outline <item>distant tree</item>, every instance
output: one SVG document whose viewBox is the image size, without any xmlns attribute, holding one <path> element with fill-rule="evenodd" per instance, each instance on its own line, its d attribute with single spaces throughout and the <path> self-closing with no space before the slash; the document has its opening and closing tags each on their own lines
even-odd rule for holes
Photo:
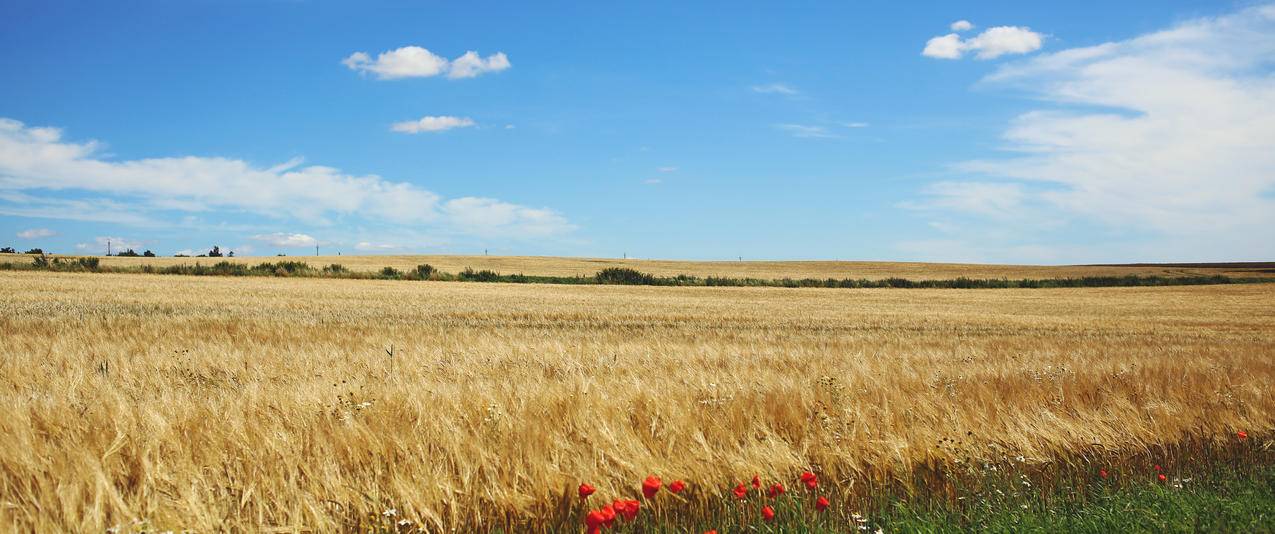
<svg viewBox="0 0 1275 534">
<path fill-rule="evenodd" d="M 180 253 L 176 254 L 175 253 L 174 257 L 191 257 L 187 254 L 183 254 Z"/>
<path fill-rule="evenodd" d="M 140 254 L 134 250 L 130 248 L 129 249 L 119 252 L 116 255 L 120 257 L 140 257 Z"/>
<path fill-rule="evenodd" d="M 40 255 L 41 255 L 45 254 L 43 250 L 40 248 L 33 248 L 26 251 L 25 254 Z"/>
<path fill-rule="evenodd" d="M 0 253 L 11 254 L 15 254 L 18 252 L 12 247 L 2 247 L 4 248 L 0 248 Z"/>
<path fill-rule="evenodd" d="M 230 251 L 227 255 L 227 257 L 231 257 L 231 258 L 235 257 L 235 255 L 234 251 Z"/>
<path fill-rule="evenodd" d="M 222 257 L 223 255 L 218 246 L 215 245 L 212 249 L 208 252 L 207 257 Z"/>
<path fill-rule="evenodd" d="M 150 250 L 145 250 L 143 254 L 144 257 L 154 257 L 157 255 Z"/>
</svg>

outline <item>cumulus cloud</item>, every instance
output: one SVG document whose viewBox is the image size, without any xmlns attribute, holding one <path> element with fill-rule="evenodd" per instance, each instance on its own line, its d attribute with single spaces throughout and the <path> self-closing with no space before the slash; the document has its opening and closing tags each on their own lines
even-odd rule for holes
<svg viewBox="0 0 1275 534">
<path fill-rule="evenodd" d="M 508 69 L 511 65 L 505 53 L 498 52 L 483 59 L 475 51 L 469 51 L 452 61 L 447 77 L 453 79 L 475 77 L 486 72 L 497 72 Z"/>
<path fill-rule="evenodd" d="M 456 233 L 470 233 L 469 221 L 506 217 L 510 211 L 531 214 L 525 218 L 513 217 L 499 227 L 517 238 L 519 223 L 525 221 L 534 235 L 545 235 L 546 219 L 564 220 L 548 208 L 528 208 L 498 201 L 469 207 L 464 217 L 454 217 L 438 195 L 411 183 L 390 181 L 375 175 L 351 175 L 330 167 L 304 164 L 299 158 L 264 169 L 238 159 L 190 156 L 119 160 L 102 155 L 100 142 L 68 142 L 57 128 L 29 127 L 13 119 L 0 118 L 0 214 L 80 220 L 99 220 L 143 225 L 154 223 L 153 214 L 169 211 L 204 212 L 223 210 L 253 213 L 276 219 L 292 218 L 315 224 L 332 224 L 334 218 L 348 218 L 385 224 L 414 225 L 427 224 Z M 471 229 L 490 235 L 492 226 L 482 223 Z M 489 218 L 480 216 L 484 208 L 496 212 Z M 558 229 L 571 227 L 563 222 Z"/>
<path fill-rule="evenodd" d="M 318 241 L 313 237 L 309 235 L 301 233 L 271 233 L 251 236 L 251 239 L 262 242 L 277 247 L 288 248 L 313 247 L 317 245 Z"/>
<path fill-rule="evenodd" d="M 954 32 L 961 32 L 971 30 L 974 26 L 970 21 L 966 20 L 959 20 L 950 24 L 950 29 Z"/>
<path fill-rule="evenodd" d="M 407 46 L 380 53 L 374 58 L 366 52 L 356 52 L 345 58 L 342 63 L 352 70 L 373 75 L 379 79 L 386 80 L 444 75 L 450 79 L 469 78 L 490 72 L 497 72 L 508 69 L 511 65 L 506 55 L 501 51 L 483 58 L 474 51 L 470 51 L 450 61 L 420 46 Z"/>
<path fill-rule="evenodd" d="M 1127 241 L 1112 249 L 1116 255 L 1140 250 L 1145 256 L 1181 259 L 1188 254 L 1197 259 L 1262 259 L 1275 255 L 1275 125 L 1275 80 L 1269 75 L 1275 62 L 1275 6 L 1262 6 L 1215 18 L 1197 19 L 1128 40 L 1060 51 L 1002 67 L 983 82 L 990 87 L 1015 87 L 1053 105 L 1018 115 L 1003 132 L 1007 156 L 958 163 L 956 171 L 979 177 L 964 183 L 935 184 L 928 189 L 930 206 L 999 226 L 997 220 L 1012 216 L 1021 221 L 1053 220 L 1096 229 L 1094 234 Z M 951 193 L 981 190 L 982 202 Z"/>
<path fill-rule="evenodd" d="M 32 228 L 17 233 L 16 236 L 22 239 L 37 239 L 51 237 L 58 235 L 56 231 L 44 228 Z"/>
<path fill-rule="evenodd" d="M 973 37 L 964 40 L 955 32 L 929 39 L 922 52 L 923 56 L 941 59 L 959 59 L 969 52 L 974 52 L 977 59 L 992 59 L 1009 54 L 1025 54 L 1042 48 L 1043 36 L 1027 27 L 1011 26 L 999 26 L 990 28 Z M 953 30 L 961 22 L 968 21 L 961 21 L 953 24 Z"/>
<path fill-rule="evenodd" d="M 439 132 L 457 128 L 471 127 L 476 124 L 472 119 L 465 117 L 443 116 L 426 116 L 417 120 L 394 123 L 391 127 L 392 131 L 403 133 L 414 134 L 424 132 Z"/>
</svg>

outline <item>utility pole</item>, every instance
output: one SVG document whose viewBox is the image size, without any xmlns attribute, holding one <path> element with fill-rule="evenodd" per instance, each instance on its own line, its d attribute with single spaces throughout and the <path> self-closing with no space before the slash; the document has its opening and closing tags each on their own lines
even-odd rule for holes
<svg viewBox="0 0 1275 534">
<path fill-rule="evenodd" d="M 316 256 L 319 256 L 319 245 L 316 244 L 315 248 L 316 250 Z"/>
<path fill-rule="evenodd" d="M 110 256 L 111 254 L 111 242 L 108 238 L 107 246 L 108 244 L 107 256 Z"/>
</svg>

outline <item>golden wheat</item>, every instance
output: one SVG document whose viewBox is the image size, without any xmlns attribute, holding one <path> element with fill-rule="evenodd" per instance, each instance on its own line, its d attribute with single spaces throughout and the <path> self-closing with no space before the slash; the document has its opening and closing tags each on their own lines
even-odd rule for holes
<svg viewBox="0 0 1275 534">
<path fill-rule="evenodd" d="M 611 267 L 628 267 L 658 276 L 689 275 L 768 279 L 794 278 L 880 279 L 895 277 L 917 280 L 948 279 L 963 277 L 979 279 L 1070 278 L 1089 276 L 1163 276 L 1220 275 L 1242 277 L 1275 277 L 1275 271 L 1268 267 L 1217 267 L 1064 265 L 1056 266 L 854 261 L 688 261 L 552 257 L 413 255 L 363 255 L 359 256 L 314 256 L 217 258 L 169 257 L 101 257 L 101 266 L 109 267 L 192 265 L 199 263 L 207 265 L 222 261 L 254 265 L 265 261 L 288 260 L 303 261 L 316 268 L 335 263 L 354 271 L 372 272 L 387 266 L 406 271 L 427 263 L 445 272 L 456 273 L 468 268 L 476 270 L 488 269 L 504 274 L 520 274 L 540 276 L 592 276 L 600 270 Z M 27 255 L 0 255 L 0 261 L 31 261 Z"/>
<path fill-rule="evenodd" d="M 1135 451 L 1240 428 L 1262 433 L 1275 429 L 1275 285 L 1041 290 L 861 290 L 517 285 L 386 281 L 0 272 L 0 523 L 15 530 L 92 531 L 142 518 L 159 527 L 205 531 L 282 529 L 335 530 L 389 507 L 432 528 L 487 528 L 512 516 L 534 517 L 553 507 L 567 489 L 587 479 L 608 495 L 632 495 L 641 476 L 656 472 L 710 494 L 757 472 L 783 478 L 815 465 L 829 485 L 848 486 L 924 463 L 994 450 L 1023 455 L 1031 463 L 1059 461 L 1078 451 Z"/>
</svg>

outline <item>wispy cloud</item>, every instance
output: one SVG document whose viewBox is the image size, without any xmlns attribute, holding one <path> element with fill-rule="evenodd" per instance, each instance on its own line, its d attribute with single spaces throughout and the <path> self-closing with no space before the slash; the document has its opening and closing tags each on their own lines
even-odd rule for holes
<svg viewBox="0 0 1275 534">
<path fill-rule="evenodd" d="M 799 90 L 790 85 L 782 83 L 769 83 L 771 84 L 753 85 L 751 88 L 752 91 L 764 94 L 776 94 L 788 96 L 796 96 L 801 94 Z"/>
<path fill-rule="evenodd" d="M 271 233 L 251 236 L 250 239 L 257 241 L 263 242 L 274 247 L 289 248 L 313 247 L 319 244 L 318 240 L 309 235 L 301 233 Z"/>
<path fill-rule="evenodd" d="M 927 205 L 953 215 L 965 214 L 980 231 L 1048 222 L 1086 226 L 1090 243 L 1113 242 L 1107 254 L 1123 256 L 1138 251 L 1148 257 L 1175 259 L 1257 259 L 1275 256 L 1275 177 L 1275 86 L 1268 73 L 1275 57 L 1275 6 L 1261 6 L 1214 18 L 1197 19 L 1127 40 L 1061 51 L 1002 67 L 983 82 L 986 87 L 1012 86 L 1054 105 L 1015 117 L 1004 132 L 1007 155 L 958 163 L 953 169 L 972 178 L 931 185 L 924 191 Z M 1006 246 L 1030 245 L 1036 237 L 1013 231 L 1006 238 Z"/>
<path fill-rule="evenodd" d="M 475 125 L 474 121 L 467 117 L 441 116 L 426 116 L 417 120 L 394 123 L 391 127 L 392 131 L 403 133 L 414 134 L 424 132 L 440 132 L 452 129 L 470 127 Z"/>
<path fill-rule="evenodd" d="M 65 141 L 57 128 L 29 127 L 18 121 L 0 117 L 0 214 L 58 219 L 89 220 L 141 225 L 155 224 L 154 216 L 168 212 L 211 212 L 217 210 L 249 212 L 280 220 L 294 219 L 313 224 L 331 224 L 334 219 L 373 222 L 394 225 L 428 225 L 451 232 L 488 236 L 498 229 L 512 237 L 543 236 L 575 228 L 558 213 L 548 208 L 532 208 L 489 198 L 463 197 L 447 200 L 412 183 L 390 181 L 375 175 L 350 175 L 328 166 L 302 166 L 300 158 L 264 169 L 238 159 L 190 156 L 125 160 L 109 159 L 100 155 L 101 143 Z M 63 192 L 76 192 L 77 199 L 62 198 Z"/>
<path fill-rule="evenodd" d="M 506 55 L 501 51 L 483 58 L 476 51 L 470 51 L 450 61 L 420 46 L 407 46 L 379 53 L 374 60 L 367 52 L 356 52 L 345 58 L 342 63 L 352 70 L 375 75 L 378 79 L 387 80 L 444 75 L 450 79 L 471 78 L 489 72 L 498 72 L 508 69 L 511 65 Z"/>
<path fill-rule="evenodd" d="M 661 173 L 670 173 L 674 172 L 678 170 L 678 166 L 660 166 L 656 170 Z"/>
<path fill-rule="evenodd" d="M 772 126 L 777 129 L 799 138 L 835 138 L 840 137 L 832 133 L 825 126 L 795 124 L 787 123 L 789 124 L 776 124 Z"/>
<path fill-rule="evenodd" d="M 16 233 L 16 237 L 23 239 L 37 239 L 51 237 L 58 235 L 56 231 L 44 228 L 32 228 Z"/>
</svg>

